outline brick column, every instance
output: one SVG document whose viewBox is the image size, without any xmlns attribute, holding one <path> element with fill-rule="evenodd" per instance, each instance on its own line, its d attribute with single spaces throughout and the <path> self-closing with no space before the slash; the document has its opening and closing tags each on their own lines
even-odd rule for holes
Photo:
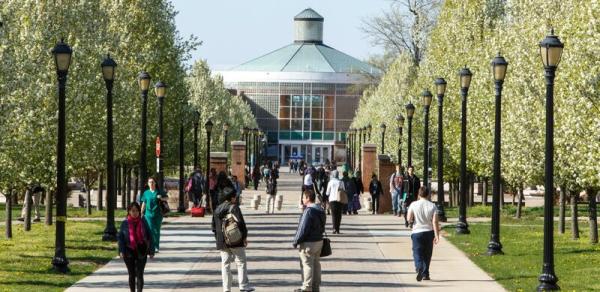
<svg viewBox="0 0 600 292">
<path fill-rule="evenodd" d="M 245 189 L 245 166 L 246 168 L 245 153 L 246 145 L 244 141 L 231 141 L 231 147 L 232 151 L 231 158 L 232 162 L 231 163 L 232 175 L 237 176 L 238 180 L 242 189 Z"/>
<path fill-rule="evenodd" d="M 395 164 L 393 163 L 388 155 L 379 155 L 378 158 L 379 162 L 378 173 L 377 172 L 378 178 L 382 184 L 383 188 L 383 193 L 380 197 L 379 202 L 380 206 L 378 211 L 380 214 L 385 212 L 389 212 L 392 210 L 392 206 L 390 190 L 389 179 L 391 175 L 395 172 Z"/>
<path fill-rule="evenodd" d="M 211 152 L 210 157 L 210 168 L 215 168 L 217 173 L 221 171 L 223 171 L 227 172 L 227 161 L 228 157 L 227 156 L 227 152 Z"/>
<path fill-rule="evenodd" d="M 371 180 L 371 175 L 375 172 L 377 165 L 376 166 L 377 160 L 377 148 L 376 144 L 362 144 L 362 151 L 361 176 L 364 189 L 363 192 L 368 192 L 368 187 Z"/>
</svg>

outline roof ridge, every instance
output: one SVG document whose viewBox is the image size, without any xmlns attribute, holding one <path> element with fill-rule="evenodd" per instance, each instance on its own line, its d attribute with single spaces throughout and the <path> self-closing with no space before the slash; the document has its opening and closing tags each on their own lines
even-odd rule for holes
<svg viewBox="0 0 600 292">
<path fill-rule="evenodd" d="M 300 49 L 306 44 L 302 43 L 295 52 L 291 56 L 286 62 L 280 69 L 280 71 L 283 71 L 286 66 L 291 62 L 298 53 L 300 50 Z"/>
<path fill-rule="evenodd" d="M 234 69 L 242 66 L 247 64 L 264 57 L 280 50 L 287 47 L 297 44 L 293 43 L 291 44 L 286 45 L 274 50 L 272 50 L 264 54 L 247 61 L 231 68 L 228 70 L 232 70 Z M 293 55 L 292 56 L 293 58 Z"/>
<path fill-rule="evenodd" d="M 333 72 L 337 72 L 336 70 L 328 59 L 323 53 L 319 47 L 320 47 L 319 45 L 315 45 L 317 50 L 318 50 L 321 55 L 323 58 L 331 68 Z"/>
</svg>

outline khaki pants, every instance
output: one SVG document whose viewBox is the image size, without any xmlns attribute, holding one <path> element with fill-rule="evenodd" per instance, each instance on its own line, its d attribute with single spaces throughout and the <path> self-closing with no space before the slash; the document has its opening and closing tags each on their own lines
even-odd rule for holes
<svg viewBox="0 0 600 292">
<path fill-rule="evenodd" d="M 235 259 L 237 265 L 238 283 L 240 290 L 249 288 L 249 282 L 247 274 L 246 258 L 245 247 L 239 247 L 235 248 L 226 248 L 220 251 L 221 256 L 222 260 L 222 269 L 223 291 L 231 291 L 232 275 L 230 265 Z"/>
<path fill-rule="evenodd" d="M 42 192 L 35 192 L 37 193 L 32 193 L 31 196 L 33 203 L 31 210 L 34 214 L 34 219 L 40 219 L 40 207 L 39 209 L 41 194 L 42 196 Z M 30 202 L 27 200 L 25 200 L 22 210 L 21 215 L 22 219 L 26 217 L 26 208 L 27 206 Z"/>
<path fill-rule="evenodd" d="M 314 242 L 305 242 L 300 244 L 299 248 L 299 252 L 302 269 L 302 278 L 303 282 L 302 289 L 308 291 L 318 291 L 321 283 L 321 272 L 320 255 L 323 244 L 322 240 Z"/>
</svg>

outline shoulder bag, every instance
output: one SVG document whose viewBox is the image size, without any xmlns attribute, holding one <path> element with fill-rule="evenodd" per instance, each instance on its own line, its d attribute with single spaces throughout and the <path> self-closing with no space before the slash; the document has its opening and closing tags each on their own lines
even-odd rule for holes
<svg viewBox="0 0 600 292">
<path fill-rule="evenodd" d="M 326 228 L 325 224 L 323 224 L 324 228 L 324 234 L 325 236 L 323 238 L 323 245 L 321 250 L 320 257 L 326 257 L 331 255 L 332 254 L 331 243 L 329 238 L 327 237 Z"/>
</svg>

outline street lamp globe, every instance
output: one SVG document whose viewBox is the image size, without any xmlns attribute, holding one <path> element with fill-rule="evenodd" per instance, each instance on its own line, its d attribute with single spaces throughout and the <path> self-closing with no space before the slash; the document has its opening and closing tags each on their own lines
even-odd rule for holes
<svg viewBox="0 0 600 292">
<path fill-rule="evenodd" d="M 407 116 L 410 120 L 413 116 L 415 111 L 415 107 L 412 103 L 408 103 L 405 107 L 406 108 Z"/>
<path fill-rule="evenodd" d="M 461 88 L 466 88 L 467 90 L 470 86 L 471 81 L 472 77 L 472 73 L 466 66 L 459 71 L 459 72 Z"/>
<path fill-rule="evenodd" d="M 157 97 L 161 98 L 165 97 L 166 91 L 166 86 L 162 81 L 158 81 L 155 85 L 155 93 Z"/>
<path fill-rule="evenodd" d="M 212 131 L 213 124 L 211 120 L 209 119 L 205 124 L 205 128 L 207 133 L 211 133 Z"/>
<path fill-rule="evenodd" d="M 109 55 L 108 53 L 106 57 L 101 64 L 102 71 L 103 77 L 105 81 L 113 81 L 114 79 L 115 73 L 115 69 L 117 66 L 116 62 L 110 57 L 110 53 Z"/>
<path fill-rule="evenodd" d="M 149 89 L 151 77 L 150 77 L 149 73 L 145 72 L 146 71 L 141 71 L 138 76 L 138 84 L 140 88 L 141 91 L 146 91 Z"/>
<path fill-rule="evenodd" d="M 447 84 L 444 78 L 436 78 L 435 80 L 436 90 L 438 95 L 444 95 L 446 90 L 446 86 Z"/>
<path fill-rule="evenodd" d="M 422 97 L 423 106 L 425 107 L 429 107 L 431 105 L 432 97 L 432 93 L 428 90 L 427 89 L 423 91 L 421 95 Z"/>
<path fill-rule="evenodd" d="M 492 64 L 492 69 L 495 82 L 496 81 L 504 81 L 507 69 L 508 63 L 499 53 L 492 61 L 491 66 Z"/>
<path fill-rule="evenodd" d="M 403 128 L 403 125 L 405 120 L 404 116 L 401 115 L 401 114 L 396 116 L 396 120 L 398 124 L 398 128 Z"/>
<path fill-rule="evenodd" d="M 198 111 L 194 111 L 193 122 L 195 126 L 197 126 L 199 122 L 200 117 L 200 113 Z"/>
<path fill-rule="evenodd" d="M 552 67 L 556 68 L 561 60 L 561 56 L 563 51 L 564 45 L 554 33 L 554 29 L 551 29 L 550 35 L 546 36 L 544 40 L 539 44 L 540 50 L 540 54 L 542 58 L 543 65 L 546 67 Z"/>
<path fill-rule="evenodd" d="M 224 131 L 228 131 L 229 129 L 229 123 L 225 122 L 227 123 L 224 123 L 223 127 Z"/>
<path fill-rule="evenodd" d="M 54 57 L 56 69 L 58 73 L 67 73 L 71 63 L 72 49 L 65 42 L 64 44 L 64 39 L 61 39 L 59 43 L 53 48 L 52 53 Z"/>
<path fill-rule="evenodd" d="M 247 127 L 243 127 L 242 131 L 244 135 L 247 135 L 249 131 L 249 128 Z"/>
<path fill-rule="evenodd" d="M 384 132 L 386 128 L 386 124 L 384 123 L 383 122 L 380 126 L 380 127 Z"/>
</svg>

